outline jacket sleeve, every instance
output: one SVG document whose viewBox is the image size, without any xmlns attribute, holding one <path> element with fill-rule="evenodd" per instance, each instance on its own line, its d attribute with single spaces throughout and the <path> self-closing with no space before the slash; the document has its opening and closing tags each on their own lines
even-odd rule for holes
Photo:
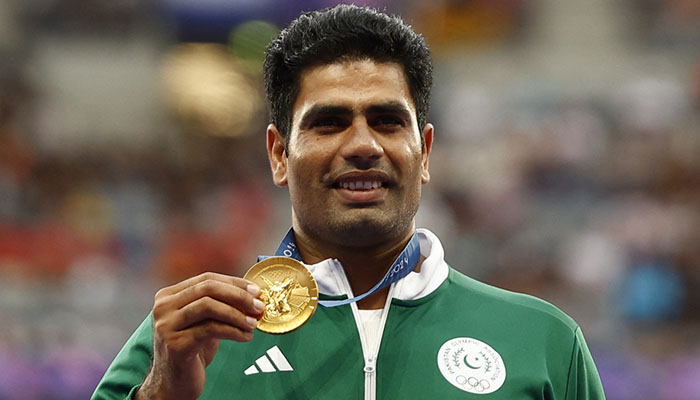
<svg viewBox="0 0 700 400">
<path fill-rule="evenodd" d="M 605 396 L 602 384 L 591 354 L 586 343 L 580 327 L 575 330 L 575 339 L 568 379 L 566 400 L 604 400 Z"/>
<path fill-rule="evenodd" d="M 151 364 L 153 352 L 153 343 L 152 316 L 150 313 L 132 335 L 110 365 L 92 395 L 91 400 L 119 400 L 132 399 L 136 391 L 147 375 Z"/>
</svg>

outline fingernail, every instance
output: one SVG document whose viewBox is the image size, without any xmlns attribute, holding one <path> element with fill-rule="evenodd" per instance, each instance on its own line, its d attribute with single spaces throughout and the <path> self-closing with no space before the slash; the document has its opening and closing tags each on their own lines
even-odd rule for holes
<svg viewBox="0 0 700 400">
<path fill-rule="evenodd" d="M 258 320 L 252 317 L 248 316 L 246 316 L 246 320 L 249 326 L 253 328 L 256 328 L 257 326 Z"/>
<path fill-rule="evenodd" d="M 248 332 L 243 332 L 243 335 L 246 340 L 251 340 L 253 337 L 253 332 L 247 331 Z"/>
<path fill-rule="evenodd" d="M 254 296 L 258 296 L 260 292 L 260 288 L 256 285 L 252 284 L 248 284 L 247 286 L 247 290 L 250 294 Z"/>
<path fill-rule="evenodd" d="M 254 299 L 254 307 L 255 311 L 259 313 L 264 311 L 264 309 L 265 307 L 263 302 L 258 299 Z"/>
</svg>

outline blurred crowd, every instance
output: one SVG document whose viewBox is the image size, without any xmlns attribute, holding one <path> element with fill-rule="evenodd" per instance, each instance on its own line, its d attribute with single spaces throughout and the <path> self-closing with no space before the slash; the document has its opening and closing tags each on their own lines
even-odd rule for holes
<svg viewBox="0 0 700 400">
<path fill-rule="evenodd" d="M 290 224 L 286 191 L 272 185 L 264 149 L 265 111 L 260 73 L 262 50 L 272 35 L 299 12 L 336 3 L 324 0 L 287 2 L 282 6 L 273 1 L 195 2 L 170 0 L 5 2 L 0 7 L 0 399 L 87 399 L 115 353 L 149 311 L 155 290 L 206 270 L 241 275 L 258 255 L 272 251 Z M 443 241 L 448 262 L 466 274 L 504 288 L 534 294 L 553 302 L 580 322 L 596 360 L 609 400 L 700 399 L 700 78 L 700 3 L 691 0 L 593 1 L 517 0 L 374 1 L 363 2 L 401 14 L 424 33 L 435 55 L 436 80 L 431 116 L 436 128 L 429 183 L 416 222 L 435 231 Z"/>
</svg>

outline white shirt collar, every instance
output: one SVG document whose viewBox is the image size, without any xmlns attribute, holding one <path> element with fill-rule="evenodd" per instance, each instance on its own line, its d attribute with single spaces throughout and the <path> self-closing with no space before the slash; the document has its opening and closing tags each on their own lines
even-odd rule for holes
<svg viewBox="0 0 700 400">
<path fill-rule="evenodd" d="M 421 255 L 425 258 L 421 266 L 420 272 L 413 271 L 399 282 L 395 283 L 396 287 L 393 292 L 393 298 L 401 300 L 416 300 L 424 297 L 435 291 L 448 276 L 449 268 L 444 259 L 444 250 L 437 236 L 427 229 L 420 228 L 416 231 L 419 238 Z M 337 259 L 329 259 L 307 266 L 317 282 L 320 293 L 333 296 L 345 295 L 354 296 L 349 290 L 344 290 L 348 286 L 343 267 Z"/>
</svg>

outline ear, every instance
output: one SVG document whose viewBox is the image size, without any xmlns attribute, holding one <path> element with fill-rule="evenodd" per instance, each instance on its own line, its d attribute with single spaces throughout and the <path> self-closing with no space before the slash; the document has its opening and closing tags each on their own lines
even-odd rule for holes
<svg viewBox="0 0 700 400">
<path fill-rule="evenodd" d="M 422 166 L 421 179 L 423 184 L 427 184 L 430 180 L 429 168 L 429 158 L 433 141 L 434 126 L 428 122 L 423 129 L 423 133 L 424 143 L 422 150 Z"/>
<path fill-rule="evenodd" d="M 288 159 L 285 147 L 285 140 L 274 124 L 269 124 L 267 128 L 267 150 L 274 183 L 278 186 L 283 186 L 287 184 L 287 163 Z"/>
</svg>

